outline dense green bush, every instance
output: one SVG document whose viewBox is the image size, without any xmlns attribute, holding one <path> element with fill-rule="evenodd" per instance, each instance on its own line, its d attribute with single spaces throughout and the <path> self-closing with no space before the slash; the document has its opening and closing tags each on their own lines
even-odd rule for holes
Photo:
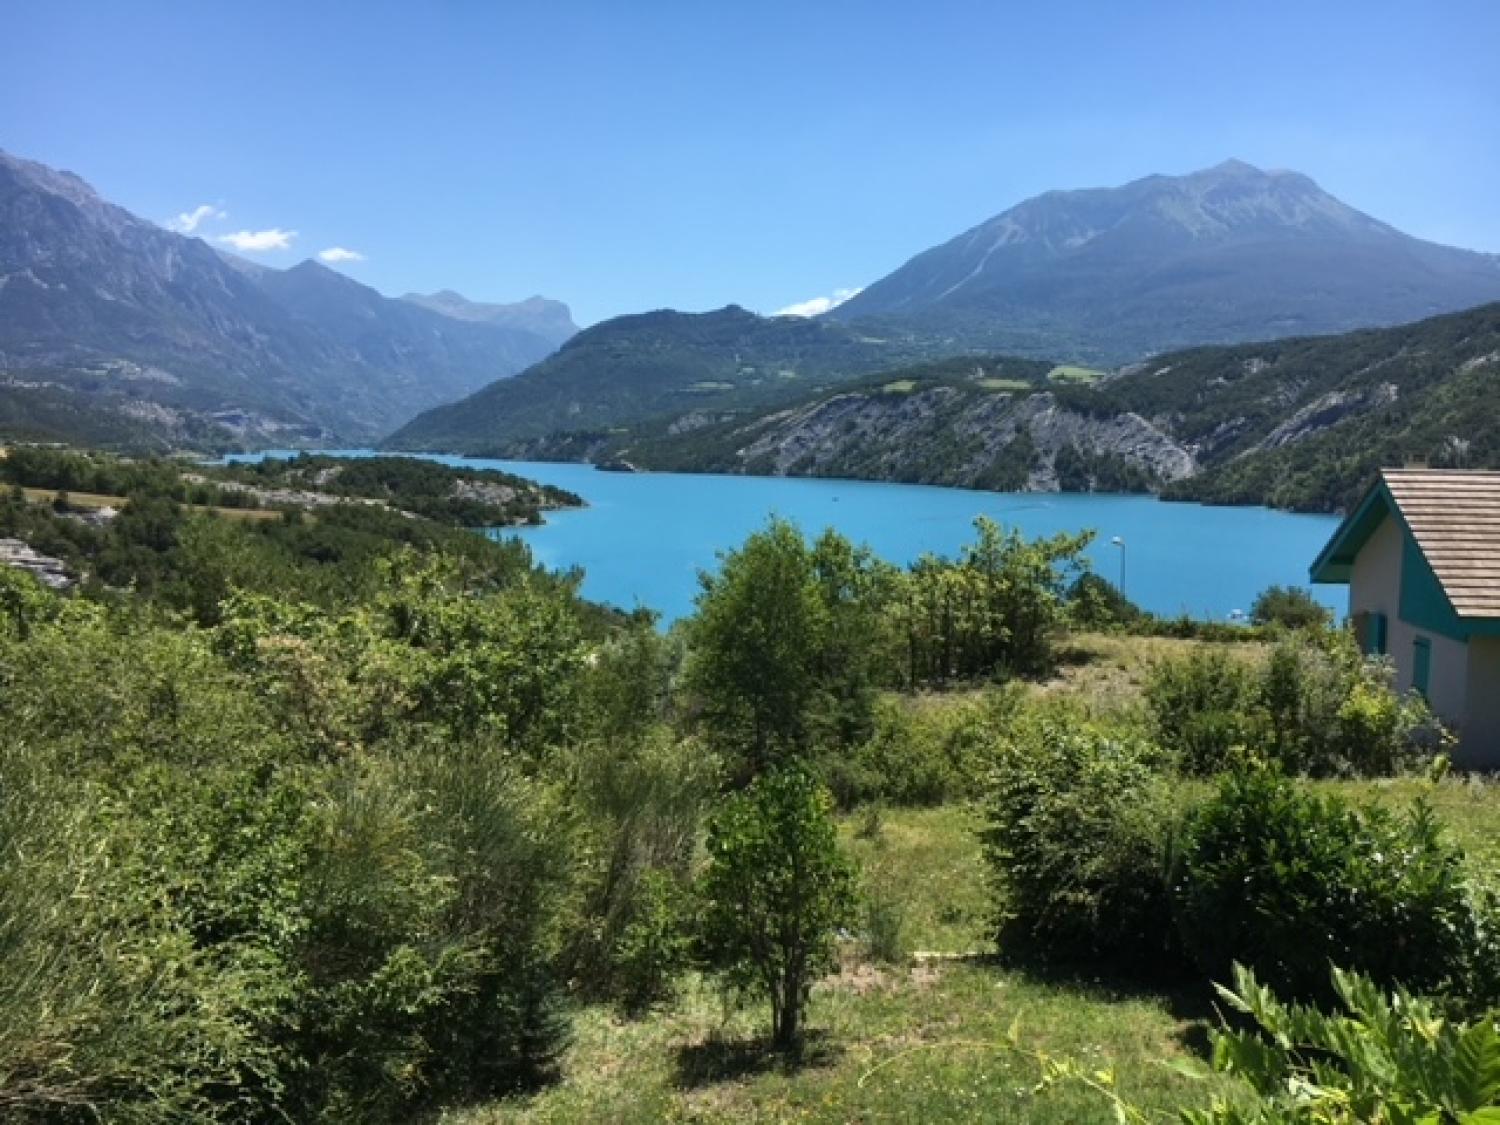
<svg viewBox="0 0 1500 1125">
<path fill-rule="evenodd" d="M 1259 701 L 1266 733 L 1263 752 L 1289 772 L 1318 776 L 1389 776 L 1412 770 L 1430 758 L 1441 741 L 1427 705 L 1418 695 L 1397 696 L 1392 687 L 1392 668 L 1387 662 L 1364 659 L 1348 633 L 1325 633 L 1312 640 L 1293 638 L 1278 643 L 1260 672 Z"/>
<path fill-rule="evenodd" d="M 1170 783 L 1159 770 L 1159 755 L 1152 746 L 1081 726 L 1045 721 L 1021 728 L 998 757 L 994 792 L 989 800 L 983 838 L 987 863 L 996 882 L 1001 915 L 999 941 L 1003 952 L 1082 960 L 1107 958 L 1121 967 L 1150 968 L 1166 962 L 1175 947 L 1166 874 L 1169 843 L 1176 814 Z"/>
<path fill-rule="evenodd" d="M 1250 620 L 1258 626 L 1276 625 L 1288 629 L 1323 629 L 1332 623 L 1333 615 L 1306 590 L 1298 587 L 1271 586 L 1257 595 L 1250 612 Z"/>
<path fill-rule="evenodd" d="M 1020 689 L 1007 687 L 985 692 L 982 701 L 934 707 L 920 701 L 888 697 L 878 700 L 874 708 L 874 730 L 866 741 L 846 751 L 830 750 L 822 756 L 827 782 L 841 807 L 849 809 L 871 801 L 892 806 L 924 806 L 976 797 L 984 790 L 999 737 L 1021 711 Z"/>
<path fill-rule="evenodd" d="M 1193 774 L 1211 774 L 1230 767 L 1246 749 L 1256 747 L 1261 741 L 1262 724 L 1257 705 L 1256 669 L 1246 660 L 1217 648 L 1204 648 L 1179 658 L 1164 661 L 1153 670 L 1145 692 L 1158 744 L 1175 756 L 1183 769 Z"/>
<path fill-rule="evenodd" d="M 1145 692 L 1156 739 L 1190 773 L 1209 776 L 1254 759 L 1269 760 L 1292 773 L 1314 776 L 1389 776 L 1413 769 L 1429 759 L 1442 742 L 1429 710 L 1418 695 L 1399 696 L 1392 690 L 1390 665 L 1362 657 L 1348 633 L 1330 631 L 1283 638 L 1262 661 L 1216 649 L 1201 649 L 1160 663 L 1153 671 Z"/>
<path fill-rule="evenodd" d="M 1187 816 L 1173 882 L 1174 909 L 1182 941 L 1206 976 L 1225 980 L 1233 963 L 1245 964 L 1272 987 L 1299 997 L 1326 996 L 1329 965 L 1348 966 L 1384 985 L 1402 984 L 1419 991 L 1449 988 L 1461 992 L 1484 930 L 1467 881 L 1461 851 L 1446 838 L 1430 808 L 1420 803 L 1400 816 L 1380 807 L 1354 808 L 1335 796 L 1320 796 L 1267 769 L 1238 771 L 1223 778 L 1215 795 Z"/>
<path fill-rule="evenodd" d="M 509 1091 L 544 1077 L 565 1040 L 559 1017 L 566 938 L 577 928 L 592 853 L 629 851 L 625 829 L 578 802 L 566 754 L 579 661 L 573 611 L 563 596 L 536 587 L 477 592 L 447 567 L 391 569 L 380 597 L 342 615 L 275 598 L 238 598 L 212 632 L 161 619 L 138 601 L 113 609 L 6 581 L 12 612 L 0 625 L 0 932 L 0 1115 L 9 1119 L 405 1121 L 426 1104 Z M 681 772 L 625 759 L 620 773 Z"/>
<path fill-rule="evenodd" d="M 692 926 L 690 888 L 693 861 L 707 810 L 719 791 L 719 761 L 698 741 L 676 739 L 668 730 L 657 728 L 636 737 L 592 740 L 577 748 L 570 759 L 568 792 L 582 826 L 581 910 L 564 953 L 569 974 L 588 995 L 611 999 L 634 1013 L 669 995 L 674 972 L 685 965 Z"/>
<path fill-rule="evenodd" d="M 1070 615 L 1073 624 L 1084 629 L 1097 630 L 1135 629 L 1147 622 L 1149 615 L 1133 602 L 1116 585 L 1089 570 L 1080 575 L 1069 588 L 1067 596 Z"/>
</svg>

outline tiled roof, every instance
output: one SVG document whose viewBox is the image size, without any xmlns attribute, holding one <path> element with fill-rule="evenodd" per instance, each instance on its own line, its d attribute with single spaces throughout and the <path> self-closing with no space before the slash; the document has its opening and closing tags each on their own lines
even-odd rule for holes
<svg viewBox="0 0 1500 1125">
<path fill-rule="evenodd" d="M 1500 472 L 1474 472 L 1420 469 L 1391 469 L 1382 472 L 1382 479 L 1416 541 L 1460 618 L 1500 618 Z"/>
</svg>

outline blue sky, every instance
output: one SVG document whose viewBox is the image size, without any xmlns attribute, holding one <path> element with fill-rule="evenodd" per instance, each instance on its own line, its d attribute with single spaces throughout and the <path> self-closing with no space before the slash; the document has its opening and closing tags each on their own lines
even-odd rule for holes
<svg viewBox="0 0 1500 1125">
<path fill-rule="evenodd" d="M 281 266 L 338 246 L 362 255 L 337 267 L 389 294 L 450 287 L 478 300 L 513 300 L 538 292 L 568 300 L 581 323 L 655 306 L 702 310 L 733 302 L 764 312 L 873 281 L 917 252 L 1047 188 L 1112 185 L 1153 172 L 1184 172 L 1231 157 L 1306 172 L 1346 201 L 1419 236 L 1500 253 L 1500 2 L 1198 2 L 1190 3 L 681 3 L 623 0 L 606 3 L 89 3 L 7 0 L 0 39 L 0 148 L 78 172 L 110 199 L 158 222 L 208 206 L 194 233 L 289 246 L 247 252 Z"/>
</svg>

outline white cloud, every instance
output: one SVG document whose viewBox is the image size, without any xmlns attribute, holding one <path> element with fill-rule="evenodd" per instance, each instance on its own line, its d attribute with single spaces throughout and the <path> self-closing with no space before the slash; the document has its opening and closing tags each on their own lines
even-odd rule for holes
<svg viewBox="0 0 1500 1125">
<path fill-rule="evenodd" d="M 323 261 L 329 263 L 352 262 L 364 261 L 366 256 L 355 250 L 335 246 L 320 251 L 318 257 Z"/>
<path fill-rule="evenodd" d="M 789 305 L 776 311 L 773 315 L 785 316 L 811 317 L 825 313 L 849 300 L 861 292 L 863 287 L 835 289 L 831 295 L 817 297 Z"/>
<path fill-rule="evenodd" d="M 257 252 L 288 249 L 298 232 L 274 228 L 260 231 L 245 230 L 220 236 L 216 239 L 242 252 Z"/>
<path fill-rule="evenodd" d="M 168 228 L 184 234 L 194 233 L 205 220 L 227 218 L 226 212 L 214 205 L 203 204 L 190 211 L 180 213 L 165 224 Z"/>
</svg>

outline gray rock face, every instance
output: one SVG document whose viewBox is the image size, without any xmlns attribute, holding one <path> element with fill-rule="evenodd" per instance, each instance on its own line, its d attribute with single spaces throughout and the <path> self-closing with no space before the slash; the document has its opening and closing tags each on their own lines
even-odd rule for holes
<svg viewBox="0 0 1500 1125">
<path fill-rule="evenodd" d="M 49 588 L 61 590 L 71 588 L 76 581 L 68 572 L 62 561 L 36 551 L 23 541 L 11 538 L 0 538 L 0 565 L 20 570 L 32 575 Z"/>
<path fill-rule="evenodd" d="M 1060 488 L 1059 458 L 1109 459 L 1138 471 L 1144 479 L 1160 484 L 1191 476 L 1198 468 L 1193 454 L 1150 421 L 1131 413 L 1095 417 L 1064 408 L 1051 393 L 971 396 L 942 386 L 914 393 L 847 393 L 802 408 L 768 416 L 747 429 L 728 469 L 779 475 L 844 476 L 977 487 L 1001 487 L 1052 492 Z"/>
</svg>

